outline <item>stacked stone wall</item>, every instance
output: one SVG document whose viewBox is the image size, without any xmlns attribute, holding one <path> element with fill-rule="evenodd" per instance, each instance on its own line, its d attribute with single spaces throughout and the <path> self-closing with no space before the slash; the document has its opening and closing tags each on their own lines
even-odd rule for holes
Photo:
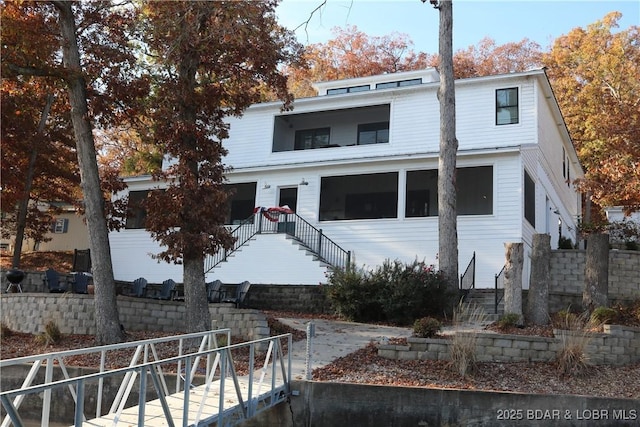
<svg viewBox="0 0 640 427">
<path fill-rule="evenodd" d="M 580 340 L 584 336 L 582 332 L 554 330 L 555 337 L 546 337 L 475 332 L 455 332 L 463 338 L 476 338 L 476 357 L 479 362 L 548 362 L 556 359 L 558 353 L 562 348 L 563 336 L 577 335 Z M 589 334 L 589 342 L 586 347 L 585 352 L 590 362 L 597 365 L 624 365 L 640 361 L 640 328 L 627 327 L 616 325 L 605 325 L 602 333 Z M 380 345 L 378 355 L 391 359 L 402 360 L 450 360 L 450 353 L 451 339 L 437 338 L 423 338 L 409 337 L 406 345 Z"/>
<path fill-rule="evenodd" d="M 53 321 L 63 334 L 95 334 L 94 296 L 68 293 L 58 294 L 32 293 L 11 293 L 0 296 L 1 315 L 3 324 L 15 331 L 36 334 L 44 331 L 44 327 L 49 321 Z M 186 330 L 184 321 L 186 312 L 184 302 L 155 300 L 146 298 L 138 298 L 118 296 L 117 301 L 120 321 L 125 330 L 132 331 L 182 332 Z M 250 309 L 238 309 L 232 304 L 210 304 L 209 308 L 214 328 L 230 328 L 232 336 L 250 340 L 268 337 L 270 333 L 266 317 L 261 311 Z"/>
</svg>

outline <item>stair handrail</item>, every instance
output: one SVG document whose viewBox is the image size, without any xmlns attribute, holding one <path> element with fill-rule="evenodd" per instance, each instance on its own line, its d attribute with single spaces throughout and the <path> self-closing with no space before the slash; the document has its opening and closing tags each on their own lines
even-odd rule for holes
<svg viewBox="0 0 640 427">
<path fill-rule="evenodd" d="M 475 275 L 476 259 L 476 255 L 475 251 L 474 251 L 471 259 L 464 272 L 460 277 L 460 290 L 467 291 L 475 288 Z"/>
<path fill-rule="evenodd" d="M 245 245 L 257 234 L 275 234 L 284 233 L 294 238 L 312 253 L 321 261 L 326 263 L 333 268 L 345 268 L 351 263 L 351 252 L 344 249 L 324 234 L 322 230 L 314 226 L 296 213 L 272 212 L 258 212 L 243 221 L 231 231 L 232 236 L 236 238 L 234 245 L 230 248 L 209 256 L 205 260 L 205 273 L 209 272 L 230 255 Z"/>
<path fill-rule="evenodd" d="M 495 297 L 494 306 L 495 314 L 498 314 L 498 306 L 504 295 L 500 296 L 498 290 L 500 289 L 504 289 L 504 272 L 506 267 L 506 263 L 497 274 L 495 274 L 494 284 L 495 290 Z"/>
<path fill-rule="evenodd" d="M 244 220 L 231 231 L 231 234 L 235 239 L 233 246 L 228 249 L 221 249 L 215 254 L 207 256 L 205 260 L 204 270 L 205 274 L 213 269 L 220 263 L 226 260 L 228 256 L 243 246 L 257 234 L 261 231 L 256 227 L 254 215 L 252 215 Z"/>
</svg>

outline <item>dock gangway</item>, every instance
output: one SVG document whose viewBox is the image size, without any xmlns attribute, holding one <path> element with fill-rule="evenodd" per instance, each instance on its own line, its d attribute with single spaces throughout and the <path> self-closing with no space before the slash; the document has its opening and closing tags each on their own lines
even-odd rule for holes
<svg viewBox="0 0 640 427">
<path fill-rule="evenodd" d="M 38 420 L 23 417 L 23 409 L 29 410 L 27 416 L 33 417 L 35 402 L 39 405 L 40 425 L 47 425 L 51 422 L 62 425 L 87 426 L 147 425 L 188 426 L 210 425 L 231 426 L 287 399 L 290 394 L 291 362 L 290 350 L 285 357 L 285 347 L 291 350 L 292 340 L 291 333 L 231 345 L 230 329 L 219 329 L 210 331 L 31 356 L 0 361 L 2 371 L 18 366 L 31 366 L 20 387 L 0 392 L 0 402 L 5 414 L 1 426 L 25 426 L 25 420 L 34 423 Z M 91 355 L 99 359 L 99 369 L 89 373 L 72 367 L 73 359 L 80 355 Z M 73 409 L 65 419 L 51 419 L 52 406 L 65 404 L 72 401 Z M 123 351 L 128 354 L 126 366 L 113 365 L 110 360 L 122 360 Z M 118 388 L 115 393 L 104 392 L 114 385 Z"/>
</svg>

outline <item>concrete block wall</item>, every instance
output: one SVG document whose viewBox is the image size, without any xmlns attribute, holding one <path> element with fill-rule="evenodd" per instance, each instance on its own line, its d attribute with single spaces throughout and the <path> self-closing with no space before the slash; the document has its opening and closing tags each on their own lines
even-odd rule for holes
<svg viewBox="0 0 640 427">
<path fill-rule="evenodd" d="M 264 310 L 283 310 L 310 313 L 325 313 L 330 312 L 331 308 L 322 286 L 312 285 L 299 285 L 257 284 L 251 286 L 247 297 L 246 304 L 253 308 Z"/>
<path fill-rule="evenodd" d="M 6 326 L 15 331 L 36 334 L 42 332 L 49 321 L 53 321 L 63 334 L 95 334 L 94 296 L 68 293 L 58 294 L 36 293 L 13 293 L 0 295 L 0 309 L 2 321 Z M 176 301 L 167 301 L 119 296 L 117 300 L 120 320 L 125 330 L 139 331 L 184 332 L 185 303 Z M 210 304 L 209 308 L 214 328 L 230 328 L 232 336 L 250 340 L 268 337 L 270 333 L 266 317 L 262 312 L 251 309 L 236 309 L 233 304 Z"/>
<path fill-rule="evenodd" d="M 610 250 L 609 255 L 609 295 L 612 300 L 629 301 L 640 297 L 640 251 L 618 250 Z M 582 294 L 584 286 L 584 275 L 586 250 L 555 250 L 551 252 L 550 269 L 551 280 L 550 287 L 550 292 L 561 294 Z"/>
<path fill-rule="evenodd" d="M 554 360 L 562 347 L 563 337 L 580 334 L 580 332 L 555 330 L 555 337 L 551 338 L 534 336 L 498 334 L 493 333 L 455 332 L 463 337 L 471 338 L 475 335 L 477 360 L 481 362 L 508 362 L 537 361 L 546 362 Z M 592 334 L 585 351 L 590 362 L 597 365 L 624 365 L 640 361 L 640 328 L 636 328 L 613 325 L 605 325 L 603 333 Z M 451 338 L 421 338 L 411 337 L 407 339 L 408 345 L 379 345 L 378 354 L 382 357 L 398 360 L 450 360 L 450 347 L 452 343 Z"/>
</svg>

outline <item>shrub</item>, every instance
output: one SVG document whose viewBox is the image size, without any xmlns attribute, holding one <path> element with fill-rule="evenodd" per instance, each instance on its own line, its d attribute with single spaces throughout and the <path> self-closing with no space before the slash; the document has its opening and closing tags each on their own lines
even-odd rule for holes
<svg viewBox="0 0 640 427">
<path fill-rule="evenodd" d="M 0 338 L 7 337 L 11 336 L 13 334 L 13 330 L 8 327 L 3 321 L 1 324 L 0 322 Z"/>
<path fill-rule="evenodd" d="M 435 336 L 441 331 L 442 325 L 440 321 L 432 317 L 423 317 L 415 321 L 413 326 L 414 336 L 422 338 L 430 338 Z"/>
<path fill-rule="evenodd" d="M 521 316 L 516 313 L 506 313 L 501 316 L 497 323 L 499 329 L 504 330 L 508 330 L 506 329 L 512 328 L 518 325 Z"/>
<path fill-rule="evenodd" d="M 581 317 L 571 311 L 569 307 L 556 313 L 551 316 L 551 321 L 552 327 L 556 329 L 575 330 L 581 329 L 584 325 L 584 322 Z"/>
<path fill-rule="evenodd" d="M 561 249 L 574 249 L 574 247 L 573 243 L 571 239 L 563 236 L 560 236 L 558 240 L 558 248 Z"/>
<path fill-rule="evenodd" d="M 62 339 L 62 334 L 59 329 L 57 325 L 54 321 L 49 321 L 45 326 L 45 330 L 41 333 L 35 337 L 36 342 L 44 346 L 45 346 L 57 343 Z"/>
<path fill-rule="evenodd" d="M 438 316 L 449 306 L 452 294 L 449 290 L 442 274 L 423 262 L 415 261 L 409 264 L 387 260 L 374 271 L 367 271 L 350 266 L 344 269 L 335 269 L 328 278 L 329 286 L 325 287 L 327 296 L 336 312 L 350 320 L 365 322 L 385 321 L 401 325 L 411 325 L 415 319 L 428 316 Z"/>
<path fill-rule="evenodd" d="M 613 308 L 603 307 L 597 307 L 591 314 L 590 319 L 592 323 L 603 324 L 609 324 L 615 322 L 619 316 L 619 312 Z"/>
</svg>

